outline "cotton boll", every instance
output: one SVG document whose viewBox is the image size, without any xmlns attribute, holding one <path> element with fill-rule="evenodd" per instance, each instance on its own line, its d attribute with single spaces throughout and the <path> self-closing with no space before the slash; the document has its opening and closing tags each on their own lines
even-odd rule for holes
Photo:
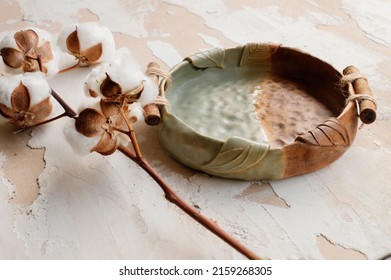
<svg viewBox="0 0 391 280">
<path fill-rule="evenodd" d="M 101 58 L 100 57 L 99 62 L 106 61 L 110 61 L 114 54 L 115 50 L 115 45 L 114 38 L 111 32 L 107 27 L 103 27 L 94 22 L 86 23 L 78 25 L 78 33 L 80 44 L 81 49 L 84 50 L 96 44 L 101 42 L 103 45 L 103 50 Z"/>
<path fill-rule="evenodd" d="M 114 59 L 111 63 L 105 63 L 100 65 L 93 70 L 87 78 L 85 90 L 87 95 L 91 95 L 91 91 L 99 95 L 102 94 L 100 90 L 101 85 L 104 80 L 109 76 L 112 81 L 116 83 L 121 87 L 122 93 L 128 92 L 141 85 L 147 78 L 133 58 L 131 54 L 128 49 L 122 48 L 116 52 Z"/>
<path fill-rule="evenodd" d="M 118 66 L 120 64 L 120 60 L 119 59 L 115 59 L 110 63 L 103 63 L 93 69 L 87 77 L 85 83 L 85 87 L 84 87 L 86 95 L 96 97 L 100 94 L 101 94 L 100 89 L 101 84 L 106 77 L 106 73 L 108 72 L 110 68 Z"/>
<path fill-rule="evenodd" d="M 124 48 L 118 50 L 114 59 L 113 62 L 108 65 L 104 70 L 110 75 L 111 79 L 119 84 L 124 92 L 129 91 L 135 88 L 140 85 L 145 78 L 145 76 L 137 62 L 133 58 L 133 57 L 128 49 Z"/>
<path fill-rule="evenodd" d="M 70 143 L 73 150 L 81 156 L 84 156 L 90 153 L 92 148 L 97 145 L 101 138 L 101 134 L 95 137 L 87 137 L 77 131 L 75 125 L 75 119 L 69 119 L 64 127 L 64 134 L 68 142 Z M 99 111 L 100 110 L 99 101 L 93 98 L 87 98 L 79 107 L 77 111 L 79 113 L 83 110 L 87 108 L 91 108 L 95 109 Z"/>
<path fill-rule="evenodd" d="M 15 89 L 22 83 L 26 87 L 29 92 L 30 96 L 30 102 L 31 106 L 40 102 L 51 95 L 51 89 L 47 82 L 44 78 L 42 73 L 38 72 L 31 73 L 19 74 L 15 75 L 6 77 L 4 76 L 0 76 L 0 103 L 1 103 L 11 108 L 11 96 Z"/>
<path fill-rule="evenodd" d="M 78 132 L 76 129 L 75 124 L 75 120 L 73 119 L 69 119 L 65 125 L 63 131 L 66 139 L 70 144 L 73 149 L 78 155 L 83 156 L 84 156 L 90 153 L 92 148 L 96 145 L 97 145 L 101 138 L 101 136 L 100 135 L 95 137 L 86 137 Z"/>
<path fill-rule="evenodd" d="M 78 58 L 81 66 L 86 66 L 111 60 L 115 52 L 115 45 L 114 38 L 111 32 L 108 28 L 100 26 L 100 25 L 94 22 L 90 22 L 88 23 L 84 23 L 69 27 L 64 28 L 59 34 L 57 42 L 60 47 L 65 51 L 70 53 Z M 96 56 L 89 57 L 86 52 L 89 49 L 94 47 L 99 44 L 103 45 L 102 46 L 102 52 L 99 57 L 94 57 Z M 78 44 L 74 44 L 70 50 L 68 45 L 67 41 L 76 30 Z M 79 48 L 77 51 L 77 47 Z"/>
<path fill-rule="evenodd" d="M 0 42 L 0 49 L 2 53 L 5 69 L 8 73 L 17 74 L 27 72 L 41 71 L 50 76 L 56 74 L 58 71 L 58 52 L 54 50 L 57 48 L 53 43 L 52 35 L 46 31 L 35 27 L 28 27 L 21 31 L 8 32 Z M 17 33 L 26 32 L 31 29 L 35 33 L 33 37 L 27 36 L 27 40 L 23 39 L 18 42 L 15 36 Z M 6 49 L 13 49 L 20 54 L 17 56 L 13 56 L 6 52 Z M 35 36 L 37 36 L 38 41 L 35 41 Z M 29 33 L 27 34 L 31 35 L 33 34 Z"/>
<path fill-rule="evenodd" d="M 34 126 L 43 122 L 52 112 L 51 90 L 45 79 L 43 78 L 43 74 L 39 72 L 35 72 L 33 73 L 28 73 L 7 77 L 1 77 L 0 82 L 0 113 L 9 120 L 10 123 L 21 129 Z"/>
<path fill-rule="evenodd" d="M 112 73 L 111 69 L 117 67 L 118 63 L 120 62 L 115 60 L 110 63 L 103 63 L 100 65 L 94 68 L 87 77 L 86 79 L 85 86 L 85 92 L 87 96 L 91 96 L 96 97 L 101 94 L 100 88 L 103 81 L 107 76 L 108 73 L 111 77 L 111 73 Z"/>
<path fill-rule="evenodd" d="M 28 89 L 30 96 L 30 102 L 32 105 L 37 103 L 50 96 L 51 90 L 45 79 L 43 78 L 42 74 L 39 72 L 20 74 L 15 75 L 6 77 L 7 76 L 0 76 L 0 97 L 1 103 L 11 108 L 11 96 L 14 91 L 21 83 Z"/>
<path fill-rule="evenodd" d="M 5 48 L 9 48 L 19 50 L 19 48 L 14 38 L 14 32 L 7 32 L 7 33 L 3 38 L 0 43 L 0 50 L 4 49 Z M 10 67 L 4 62 L 4 58 L 3 57 L 4 66 L 4 70 L 8 73 L 14 74 L 14 75 L 23 73 L 24 72 L 22 68 L 14 68 Z"/>
<path fill-rule="evenodd" d="M 38 72 L 34 72 L 32 73 L 28 73 L 5 77 L 6 76 L 0 76 L 0 103 L 9 107 L 11 107 L 11 96 L 15 89 L 22 83 L 27 89 L 29 93 L 30 97 L 30 102 L 31 106 L 40 102 L 51 95 L 51 89 L 47 82 L 44 78 L 42 73 Z"/>
<path fill-rule="evenodd" d="M 123 118 L 125 113 L 129 123 L 135 121 L 129 117 L 133 116 L 125 109 L 123 112 L 114 102 L 102 102 L 96 99 L 89 98 L 86 103 L 79 110 L 79 114 L 74 122 L 72 122 L 72 126 L 68 125 L 64 131 L 67 139 L 78 153 L 82 155 L 92 151 L 97 152 L 103 155 L 109 155 L 113 153 L 119 144 L 128 145 L 130 140 L 129 136 L 122 132 L 127 130 L 127 126 Z M 139 109 L 133 113 L 140 114 Z"/>
</svg>

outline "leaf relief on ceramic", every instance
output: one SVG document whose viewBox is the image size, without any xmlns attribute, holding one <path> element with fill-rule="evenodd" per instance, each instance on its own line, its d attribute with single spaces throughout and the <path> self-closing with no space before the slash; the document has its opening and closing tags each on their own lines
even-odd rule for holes
<svg viewBox="0 0 391 280">
<path fill-rule="evenodd" d="M 224 67 L 225 51 L 224 49 L 217 47 L 212 49 L 198 53 L 192 56 L 185 58 L 185 60 L 191 62 L 195 67 L 200 68 L 208 68 L 213 67 L 222 68 Z"/>
<path fill-rule="evenodd" d="M 330 118 L 323 123 L 319 125 L 314 129 L 296 138 L 295 141 L 298 141 L 317 146 L 332 146 L 336 145 L 343 146 L 351 146 L 351 140 L 345 126 L 336 118 Z"/>
<path fill-rule="evenodd" d="M 258 62 L 263 62 L 269 60 L 274 52 L 278 49 L 280 45 L 274 45 L 262 43 L 249 43 L 244 46 L 242 55 L 239 66 L 242 66 L 255 63 Z"/>
<path fill-rule="evenodd" d="M 270 146 L 268 144 L 252 142 L 242 138 L 238 137 L 231 137 L 226 141 L 217 155 L 207 164 L 202 166 L 203 169 L 214 173 L 225 174 L 238 172 L 242 172 L 250 169 L 259 163 L 266 155 L 268 151 Z"/>
</svg>

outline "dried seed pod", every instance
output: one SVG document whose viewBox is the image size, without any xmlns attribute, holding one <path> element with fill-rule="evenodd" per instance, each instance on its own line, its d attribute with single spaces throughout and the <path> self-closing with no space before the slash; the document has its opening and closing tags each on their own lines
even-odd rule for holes
<svg viewBox="0 0 391 280">
<path fill-rule="evenodd" d="M 7 67 L 6 70 L 17 73 L 28 72 L 34 72 L 39 71 L 49 75 L 54 74 L 58 72 L 57 57 L 54 53 L 51 42 L 51 35 L 47 32 L 43 30 L 35 28 L 28 29 L 10 33 L 5 36 L 0 43 L 0 53 L 4 62 Z"/>
<path fill-rule="evenodd" d="M 89 66 L 106 61 L 110 61 L 115 51 L 115 45 L 113 35 L 109 29 L 101 26 L 94 22 L 89 22 L 66 28 L 60 32 L 58 39 L 58 44 L 64 51 L 69 53 L 76 57 L 79 66 Z"/>
<path fill-rule="evenodd" d="M 50 98 L 51 94 L 51 90 L 46 81 L 40 73 L 28 73 L 8 77 L 0 76 L 0 114 L 7 119 L 14 125 L 20 129 L 32 126 L 41 122 L 50 115 L 52 108 L 52 104 Z"/>
<path fill-rule="evenodd" d="M 109 64 L 103 64 L 93 70 L 87 78 L 85 88 L 87 95 L 94 97 L 99 97 L 116 102 L 120 104 L 130 104 L 137 103 L 140 108 L 153 102 L 158 95 L 158 85 L 153 81 L 147 75 L 143 73 L 138 65 L 133 59 L 130 53 L 127 49 L 120 49 L 116 54 L 115 59 Z M 134 109 L 138 108 L 135 104 Z"/>
<path fill-rule="evenodd" d="M 109 155 L 115 152 L 119 144 L 128 145 L 130 138 L 125 134 L 129 132 L 128 124 L 131 124 L 137 120 L 137 116 L 135 114 L 142 108 L 134 108 L 122 107 L 114 102 L 102 100 L 98 101 L 94 99 L 94 103 L 82 107 L 78 116 L 75 120 L 70 120 L 64 131 L 66 137 L 76 152 L 82 155 L 91 152 L 97 152 L 103 155 Z"/>
</svg>

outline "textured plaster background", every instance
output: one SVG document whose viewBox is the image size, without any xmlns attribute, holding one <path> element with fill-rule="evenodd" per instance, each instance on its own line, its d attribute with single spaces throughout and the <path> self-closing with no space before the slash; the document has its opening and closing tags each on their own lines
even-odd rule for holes
<svg viewBox="0 0 391 280">
<path fill-rule="evenodd" d="M 0 0 L 0 33 L 35 25 L 55 33 L 65 26 L 76 22 L 97 21 L 113 30 L 118 47 L 127 46 L 143 68 L 151 61 L 160 62 L 163 69 L 168 70 L 187 56 L 201 50 L 217 46 L 230 47 L 249 42 L 276 42 L 301 49 L 329 62 L 340 71 L 348 65 L 354 64 L 367 76 L 378 103 L 378 121 L 360 130 L 353 145 L 340 160 L 317 172 L 280 181 L 260 182 L 235 181 L 213 177 L 190 170 L 171 159 L 157 142 L 155 129 L 141 125 L 137 130 L 145 156 L 162 176 L 188 201 L 261 256 L 273 259 L 376 259 L 391 251 L 391 129 L 391 60 L 391 3 L 386 0 L 279 1 L 274 0 L 158 1 L 96 1 Z M 121 154 L 105 157 L 95 154 L 82 157 L 73 152 L 62 133 L 66 118 L 54 123 L 18 134 L 12 134 L 10 126 L 0 125 L 0 259 L 239 259 L 243 257 L 165 200 L 159 188 L 142 170 Z M 83 82 L 90 69 L 80 69 L 50 79 L 51 86 L 76 108 L 83 99 Z"/>
</svg>

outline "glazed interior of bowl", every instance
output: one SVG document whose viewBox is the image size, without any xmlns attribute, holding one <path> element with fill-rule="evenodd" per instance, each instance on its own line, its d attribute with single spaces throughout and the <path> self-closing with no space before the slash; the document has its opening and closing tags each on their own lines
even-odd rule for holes
<svg viewBox="0 0 391 280">
<path fill-rule="evenodd" d="M 173 71 L 173 86 L 167 94 L 170 104 L 169 111 L 199 133 L 224 141 L 233 136 L 243 137 L 252 141 L 268 143 L 273 147 L 281 147 L 291 143 L 300 135 L 304 134 L 331 117 L 336 117 L 343 110 L 344 100 L 341 89 L 338 85 L 340 74 L 330 66 L 315 58 L 296 50 L 279 47 L 268 46 L 263 52 L 270 52 L 270 56 L 263 60 L 241 64 L 242 54 L 239 49 L 230 49 L 225 51 L 222 63 L 213 67 L 199 68 L 193 64 L 197 57 L 190 58 Z"/>
</svg>

